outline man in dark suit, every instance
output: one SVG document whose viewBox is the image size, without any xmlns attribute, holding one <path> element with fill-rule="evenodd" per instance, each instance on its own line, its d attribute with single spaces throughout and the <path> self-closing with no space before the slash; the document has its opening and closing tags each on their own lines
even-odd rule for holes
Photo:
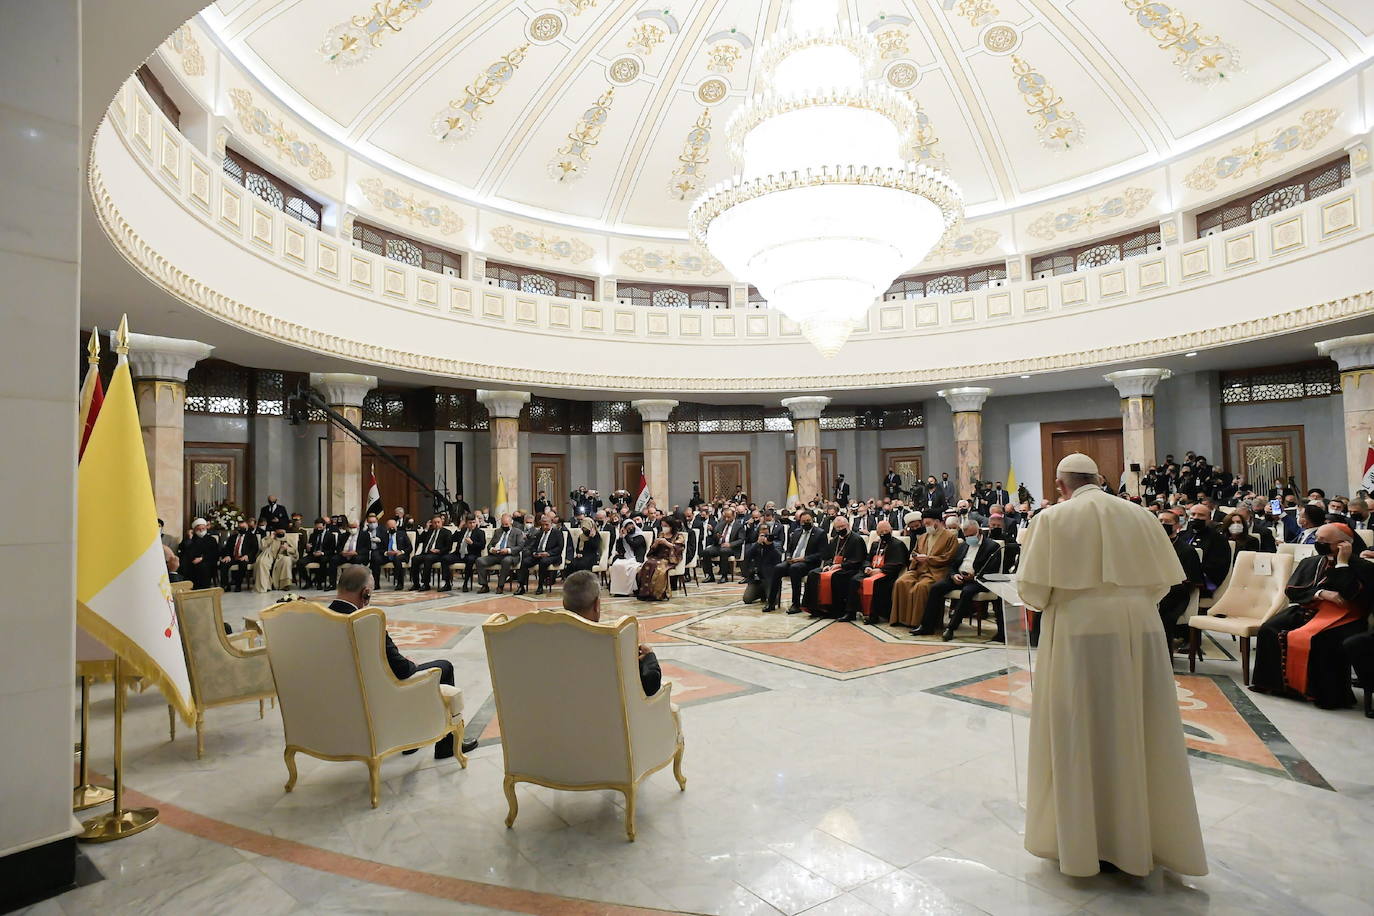
<svg viewBox="0 0 1374 916">
<path fill-rule="evenodd" d="M 220 547 L 216 538 L 208 532 L 207 522 L 202 518 L 198 518 L 193 521 L 192 528 L 187 538 L 179 545 L 178 554 L 181 575 L 191 581 L 194 588 L 198 590 L 212 587 L 216 576 Z"/>
<path fill-rule="evenodd" d="M 1210 597 L 1226 578 L 1231 568 L 1232 554 L 1225 537 L 1210 522 L 1211 512 L 1204 503 L 1195 503 L 1188 508 L 1189 519 L 1187 529 L 1180 536 L 1187 545 L 1202 551 L 1202 568 L 1204 575 L 1202 597 Z"/>
<path fill-rule="evenodd" d="M 430 590 L 432 566 L 437 562 L 441 567 L 441 577 L 447 581 L 449 577 L 447 566 L 443 561 L 444 556 L 451 553 L 452 533 L 443 526 L 442 516 L 434 515 L 429 521 L 427 527 L 417 535 L 415 548 L 410 562 L 411 574 L 411 590 Z"/>
<path fill-rule="evenodd" d="M 896 472 L 894 467 L 890 467 L 884 478 L 883 483 L 884 491 L 889 499 L 896 499 L 902 485 L 902 480 L 901 475 Z"/>
<path fill-rule="evenodd" d="M 364 565 L 350 565 L 341 570 L 338 579 L 338 597 L 330 603 L 329 610 L 343 614 L 352 614 L 368 605 L 375 585 L 371 571 Z M 436 668 L 441 673 L 440 684 L 455 686 L 453 665 L 446 658 L 419 664 L 415 663 L 401 654 L 388 633 L 385 637 L 385 648 L 388 665 L 397 679 L 405 680 L 422 671 Z M 454 757 L 453 737 L 451 733 L 435 744 L 435 759 Z M 462 750 L 465 754 L 475 749 L 478 743 L 477 738 L 470 738 L 463 741 Z M 413 749 L 402 753 L 408 754 L 415 753 Z"/>
<path fill-rule="evenodd" d="M 476 567 L 484 552 L 486 544 L 486 533 L 479 525 L 478 519 L 470 514 L 464 517 L 459 531 L 452 537 L 452 552 L 442 559 L 443 583 L 441 590 L 448 590 L 452 588 L 451 569 L 453 564 L 461 564 L 463 573 L 462 592 L 469 592 Z"/>
<path fill-rule="evenodd" d="M 1243 518 L 1247 531 L 1259 541 L 1260 547 L 1259 552 L 1268 553 L 1277 553 L 1277 546 L 1274 535 L 1269 525 L 1265 523 L 1262 515 L 1257 522 L 1254 510 L 1250 506 L 1243 504 L 1235 510 Z"/>
<path fill-rule="evenodd" d="M 373 575 L 374 582 L 380 582 L 382 564 L 394 562 L 395 590 L 404 590 L 406 578 L 405 572 L 412 547 L 409 536 L 405 530 L 399 527 L 397 520 L 393 517 L 387 519 L 385 527 L 379 534 L 378 542 L 371 552 L 370 565 Z"/>
<path fill-rule="evenodd" d="M 592 622 L 600 622 L 600 584 L 594 573 L 582 570 L 570 574 L 564 581 L 562 593 L 563 608 Z M 658 693 L 662 682 L 661 666 L 654 652 L 647 645 L 639 644 L 638 652 L 641 685 L 646 698 Z"/>
<path fill-rule="evenodd" d="M 958 500 L 958 495 L 956 486 L 954 481 L 950 480 L 947 472 L 943 472 L 939 483 L 939 487 L 944 503 L 944 507 L 954 506 Z"/>
<path fill-rule="evenodd" d="M 957 548 L 945 579 L 932 585 L 925 609 L 921 627 L 930 632 L 940 629 L 945 599 L 950 592 L 959 591 L 957 603 L 942 634 L 943 641 L 951 641 L 960 624 L 972 609 L 973 597 L 984 590 L 977 577 L 1000 571 L 1002 544 L 998 541 L 981 535 L 981 528 L 976 521 L 964 521 L 961 526 L 962 540 Z M 1003 618 L 1000 608 L 994 603 L 997 629 L 992 641 L 1005 642 Z"/>
<path fill-rule="evenodd" d="M 744 524 L 736 518 L 733 509 L 724 509 L 721 521 L 712 534 L 707 546 L 701 552 L 701 567 L 705 574 L 705 582 L 715 582 L 715 577 L 712 571 L 712 562 L 716 561 L 719 568 L 719 575 L 722 582 L 726 580 L 727 560 L 737 559 L 744 540 Z"/>
<path fill-rule="evenodd" d="M 792 585 L 790 614 L 800 613 L 803 584 L 811 571 L 820 563 L 825 547 L 825 537 L 815 525 L 811 511 L 803 510 L 797 516 L 799 524 L 790 531 L 782 547 L 782 561 L 771 568 L 762 570 L 768 594 L 763 612 L 777 611 L 781 596 L 781 581 L 784 575 L 790 579 Z"/>
<path fill-rule="evenodd" d="M 867 546 L 864 538 L 850 530 L 848 519 L 836 518 L 831 527 L 830 541 L 822 554 L 824 562 L 807 575 L 804 593 L 804 603 L 812 617 L 838 616 L 842 620 L 854 620 L 856 615 L 846 609 L 851 583 L 855 578 L 862 575 L 867 555 Z"/>
<path fill-rule="evenodd" d="M 536 595 L 545 593 L 545 580 L 550 577 L 549 568 L 559 563 L 563 559 L 565 547 L 564 538 L 565 532 L 561 525 L 554 526 L 549 519 L 541 517 L 535 530 L 526 535 L 521 564 L 516 574 L 519 585 L 516 594 L 526 593 L 529 573 L 532 567 L 537 571 L 537 584 Z"/>
<path fill-rule="evenodd" d="M 498 589 L 503 588 L 505 577 L 514 573 L 520 563 L 525 534 L 523 530 L 514 527 L 511 515 L 507 514 L 500 517 L 500 527 L 493 532 L 486 554 L 477 561 L 477 569 L 479 585 L 478 594 L 490 592 L 488 581 L 491 568 L 498 568 Z"/>
<path fill-rule="evenodd" d="M 772 509 L 761 512 L 758 520 L 745 527 L 745 543 L 741 552 L 741 577 L 747 581 L 761 581 L 760 571 L 763 565 L 760 558 L 777 554 L 786 534 L 786 527 L 777 521 Z M 772 565 L 776 565 L 779 560 L 774 559 Z"/>
<path fill-rule="evenodd" d="M 259 540 L 256 530 L 250 527 L 250 523 L 246 519 L 240 521 L 238 528 L 221 546 L 221 554 L 219 558 L 220 584 L 225 590 L 242 591 L 242 585 L 245 573 L 251 569 L 259 551 Z"/>
<path fill-rule="evenodd" d="M 990 493 L 989 506 L 993 505 L 1004 506 L 1012 501 L 1012 496 L 1004 487 L 1002 481 L 995 481 Z"/>
<path fill-rule="evenodd" d="M 346 522 L 340 526 L 340 540 L 338 549 L 331 560 L 330 588 L 337 579 L 339 567 L 347 565 L 369 565 L 371 558 L 371 538 L 354 523 Z"/>
<path fill-rule="evenodd" d="M 306 537 L 301 555 L 298 561 L 298 577 L 302 588 L 322 589 L 324 580 L 332 569 L 332 556 L 335 551 L 333 535 L 323 518 L 316 518 L 313 530 Z M 313 572 L 306 567 L 312 563 L 318 565 Z"/>
<path fill-rule="evenodd" d="M 1159 611 L 1166 636 L 1166 642 L 1171 643 L 1180 633 L 1180 629 L 1186 631 L 1186 621 L 1181 629 L 1177 622 L 1188 606 L 1194 589 L 1202 588 L 1204 581 L 1204 574 L 1201 561 L 1196 550 L 1182 535 L 1184 530 L 1179 524 L 1178 514 L 1170 510 L 1159 513 L 1159 521 L 1170 538 L 1184 573 L 1183 581 L 1173 586 L 1159 602 Z"/>
<path fill-rule="evenodd" d="M 289 521 L 289 515 L 286 509 L 278 501 L 276 496 L 268 495 L 268 501 L 261 509 L 258 516 L 259 527 L 265 530 L 285 529 Z"/>
<path fill-rule="evenodd" d="M 846 481 L 844 474 L 839 474 L 835 482 L 834 491 L 834 498 L 841 508 L 847 507 L 849 504 L 851 491 L 850 486 Z"/>
</svg>

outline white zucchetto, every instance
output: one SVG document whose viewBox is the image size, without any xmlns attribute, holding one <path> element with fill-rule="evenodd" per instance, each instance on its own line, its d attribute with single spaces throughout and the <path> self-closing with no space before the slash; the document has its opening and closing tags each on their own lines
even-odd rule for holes
<svg viewBox="0 0 1374 916">
<path fill-rule="evenodd" d="M 1064 457 L 1056 467 L 1056 476 L 1067 473 L 1076 474 L 1098 475 L 1099 471 L 1095 461 L 1086 454 L 1078 453 L 1072 453 Z"/>
</svg>

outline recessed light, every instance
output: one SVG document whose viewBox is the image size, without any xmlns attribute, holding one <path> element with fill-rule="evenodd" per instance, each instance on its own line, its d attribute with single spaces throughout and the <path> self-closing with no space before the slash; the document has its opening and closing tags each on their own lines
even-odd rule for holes
<svg viewBox="0 0 1374 916">
<path fill-rule="evenodd" d="M 1198 355 L 1198 351 L 1191 351 L 1184 354 L 1187 358 L 1194 357 Z"/>
<path fill-rule="evenodd" d="M 1023 374 L 1019 376 L 1022 379 L 1029 379 L 1031 376 L 1028 374 Z"/>
</svg>

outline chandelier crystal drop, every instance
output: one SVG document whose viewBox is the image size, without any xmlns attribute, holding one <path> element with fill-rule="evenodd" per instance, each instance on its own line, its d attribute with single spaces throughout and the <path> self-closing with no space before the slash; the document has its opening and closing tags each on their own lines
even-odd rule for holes
<svg viewBox="0 0 1374 916">
<path fill-rule="evenodd" d="M 961 191 L 942 171 L 904 159 L 903 152 L 920 126 L 916 106 L 906 95 L 883 84 L 878 77 L 881 54 L 874 38 L 840 17 L 836 0 L 799 0 L 793 4 L 789 27 L 773 34 L 759 49 L 761 72 L 754 95 L 736 111 L 725 129 L 737 173 L 698 198 L 689 213 L 689 231 L 737 277 L 755 285 L 769 304 L 799 324 L 804 335 L 827 358 L 836 354 L 875 301 L 901 272 L 919 263 L 963 211 Z"/>
</svg>

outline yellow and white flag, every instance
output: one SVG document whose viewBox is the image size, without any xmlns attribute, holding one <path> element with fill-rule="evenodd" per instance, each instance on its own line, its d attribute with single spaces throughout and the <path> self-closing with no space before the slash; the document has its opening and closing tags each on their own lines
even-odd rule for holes
<svg viewBox="0 0 1374 916">
<path fill-rule="evenodd" d="M 789 474 L 787 492 L 785 500 L 785 506 L 790 507 L 795 506 L 799 500 L 797 480 L 795 472 L 795 468 L 789 468 Z"/>
<path fill-rule="evenodd" d="M 494 504 L 494 513 L 499 521 L 500 515 L 511 511 L 508 501 L 507 489 L 504 475 L 498 473 L 497 484 Z"/>
<path fill-rule="evenodd" d="M 1015 474 L 1014 467 L 1009 467 L 1007 478 L 1005 484 L 1005 488 L 1015 501 L 1018 488 L 1017 480 Z"/>
<path fill-rule="evenodd" d="M 78 468 L 77 621 L 82 628 L 114 652 L 149 683 L 157 687 L 188 723 L 194 720 L 190 686 L 157 521 L 157 516 L 127 358 L 127 329 L 121 324 L 118 364 Z"/>
</svg>

